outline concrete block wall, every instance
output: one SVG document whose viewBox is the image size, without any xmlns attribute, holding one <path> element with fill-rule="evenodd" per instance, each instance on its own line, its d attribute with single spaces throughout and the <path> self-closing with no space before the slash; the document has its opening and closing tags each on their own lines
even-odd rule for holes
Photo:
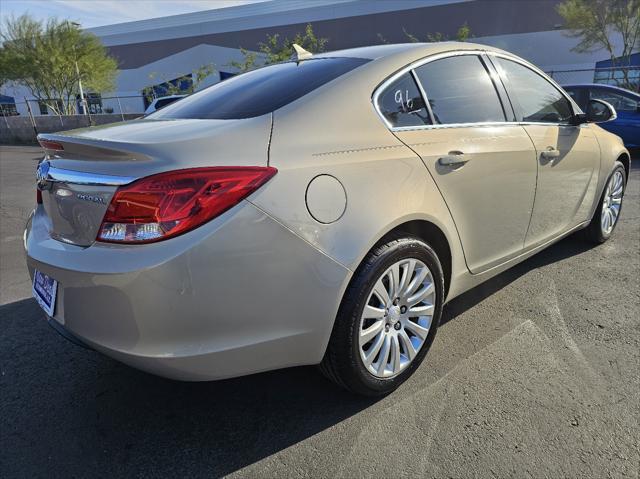
<svg viewBox="0 0 640 479">
<path fill-rule="evenodd" d="M 94 125 L 90 125 L 88 116 L 82 115 L 69 115 L 57 116 L 51 115 L 34 117 L 35 128 L 29 116 L 22 116 L 0 117 L 0 144 L 37 144 L 36 137 L 38 133 L 50 133 L 118 122 L 121 122 L 123 118 L 127 120 L 138 118 L 141 114 L 103 114 L 99 115 L 92 115 L 91 120 Z"/>
</svg>

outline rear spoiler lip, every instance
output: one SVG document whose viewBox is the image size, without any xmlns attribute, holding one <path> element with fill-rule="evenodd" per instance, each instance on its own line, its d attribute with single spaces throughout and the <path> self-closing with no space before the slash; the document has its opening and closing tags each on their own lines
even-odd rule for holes
<svg viewBox="0 0 640 479">
<path fill-rule="evenodd" d="M 113 162 L 119 163 L 132 161 L 136 164 L 151 164 L 155 161 L 158 165 L 167 163 L 166 159 L 159 156 L 159 151 L 155 151 L 147 145 L 139 144 L 128 141 L 122 141 L 104 140 L 71 135 L 65 133 L 46 133 L 37 135 L 37 140 L 52 141 L 60 144 L 64 150 L 48 149 L 40 145 L 44 152 L 44 160 L 51 160 L 51 167 L 59 160 L 67 161 L 86 160 L 107 164 Z M 104 175 L 120 176 L 119 171 L 108 171 L 94 172 L 90 171 L 86 173 L 92 173 L 97 176 Z M 57 168 L 72 171 L 76 171 L 75 165 L 57 165 Z M 148 175 L 137 172 L 125 175 L 137 178 Z M 77 167 L 80 172 L 85 172 L 84 167 Z"/>
<path fill-rule="evenodd" d="M 86 146 L 123 153 L 134 151 L 143 146 L 133 142 L 125 141 L 106 140 L 95 138 L 88 138 L 65 133 L 39 133 L 36 138 L 39 143 L 42 140 L 55 142 L 59 143 L 63 146 L 71 146 L 75 145 L 82 146 Z M 45 148 L 46 151 L 56 151 L 54 150 L 48 150 Z"/>
<path fill-rule="evenodd" d="M 53 183 L 64 183 L 78 185 L 105 186 L 120 186 L 128 184 L 138 179 L 137 177 L 131 177 L 90 173 L 58 168 L 49 166 L 47 181 Z"/>
</svg>

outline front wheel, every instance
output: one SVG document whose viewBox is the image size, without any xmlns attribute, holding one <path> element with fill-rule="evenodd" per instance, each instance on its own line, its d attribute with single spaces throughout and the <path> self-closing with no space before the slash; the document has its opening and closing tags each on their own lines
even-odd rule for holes
<svg viewBox="0 0 640 479">
<path fill-rule="evenodd" d="M 440 262 L 434 250 L 427 244 L 419 239 L 411 237 L 400 237 L 379 246 L 370 252 L 356 272 L 342 302 L 324 359 L 321 364 L 321 370 L 327 377 L 343 387 L 357 393 L 372 396 L 386 394 L 394 390 L 412 374 L 424 358 L 433 340 L 441 316 L 444 293 L 444 280 Z"/>
<path fill-rule="evenodd" d="M 599 244 L 607 241 L 613 232 L 617 224 L 620 215 L 626 183 L 626 172 L 622 163 L 616 161 L 616 165 L 606 184 L 598 206 L 590 223 L 585 230 L 585 235 L 588 240 Z"/>
</svg>

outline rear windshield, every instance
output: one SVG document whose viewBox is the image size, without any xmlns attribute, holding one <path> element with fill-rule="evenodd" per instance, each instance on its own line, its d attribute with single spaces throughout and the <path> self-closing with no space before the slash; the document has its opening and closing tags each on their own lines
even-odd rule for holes
<svg viewBox="0 0 640 479">
<path fill-rule="evenodd" d="M 312 59 L 299 62 L 286 62 L 268 66 L 230 78 L 185 98 L 148 116 L 154 119 L 236 119 L 256 117 L 276 110 L 296 100 L 317 88 L 371 60 L 358 58 L 337 57 Z"/>
</svg>

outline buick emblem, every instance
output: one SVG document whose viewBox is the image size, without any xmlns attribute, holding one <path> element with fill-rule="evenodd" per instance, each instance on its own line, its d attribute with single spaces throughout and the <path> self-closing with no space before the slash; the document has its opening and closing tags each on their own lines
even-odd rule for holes
<svg viewBox="0 0 640 479">
<path fill-rule="evenodd" d="M 49 161 L 45 160 L 40 163 L 37 168 L 36 173 L 36 180 L 37 188 L 42 191 L 43 190 L 48 190 L 51 186 L 51 182 L 47 180 L 49 178 L 48 174 L 49 174 L 50 165 Z"/>
</svg>

